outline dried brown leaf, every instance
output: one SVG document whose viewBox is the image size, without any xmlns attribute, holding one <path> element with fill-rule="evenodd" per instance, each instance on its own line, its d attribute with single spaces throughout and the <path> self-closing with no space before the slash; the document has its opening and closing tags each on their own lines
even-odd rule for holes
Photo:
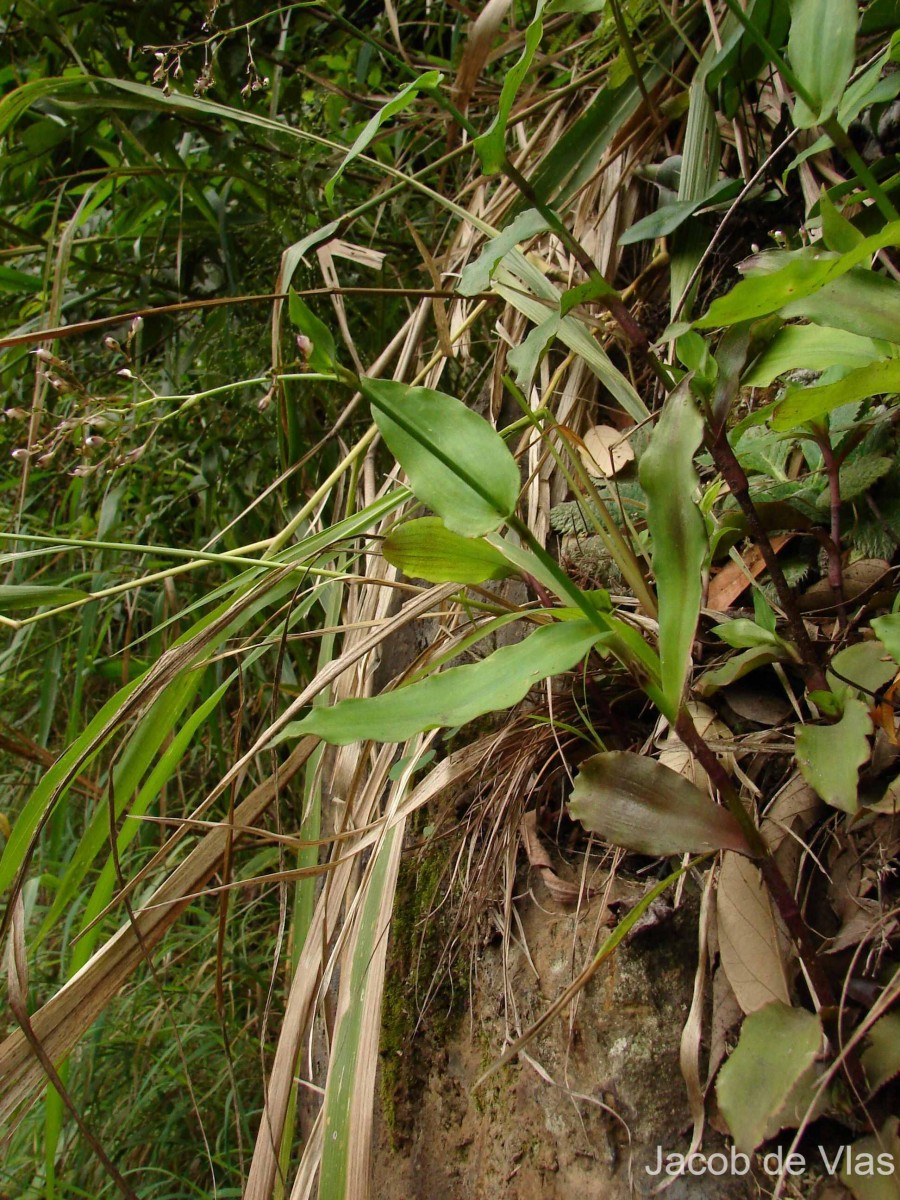
<svg viewBox="0 0 900 1200">
<path fill-rule="evenodd" d="M 592 474 L 608 477 L 616 475 L 635 458 L 635 453 L 627 439 L 627 433 L 608 425 L 598 425 L 591 428 L 584 434 L 579 453 L 586 469 Z"/>
<path fill-rule="evenodd" d="M 540 872 L 541 878 L 552 899 L 558 903 L 569 905 L 578 903 L 579 899 L 592 897 L 597 894 L 596 888 L 583 891 L 578 884 L 561 878 L 554 869 L 552 861 L 537 832 L 537 813 L 533 810 L 524 814 L 520 826 L 523 843 L 530 866 Z"/>
<path fill-rule="evenodd" d="M 718 931 L 721 962 L 744 1014 L 754 1012 L 775 1000 L 790 1006 L 786 945 L 787 939 L 775 917 L 769 897 L 758 869 L 752 862 L 739 855 L 725 852 L 719 879 L 717 902 Z"/>
<path fill-rule="evenodd" d="M 727 612 L 738 598 L 750 584 L 752 578 L 758 577 L 765 570 L 765 562 L 758 547 L 752 545 L 743 555 L 741 563 L 730 561 L 714 576 L 709 588 L 707 598 L 707 607 L 717 612 Z M 778 551 L 792 539 L 793 534 L 777 535 L 770 539 L 774 550 Z"/>
</svg>

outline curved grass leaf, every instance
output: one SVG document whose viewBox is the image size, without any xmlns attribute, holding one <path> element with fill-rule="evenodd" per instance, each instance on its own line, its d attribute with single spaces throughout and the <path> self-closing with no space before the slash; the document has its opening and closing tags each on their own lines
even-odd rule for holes
<svg viewBox="0 0 900 1200">
<path fill-rule="evenodd" d="M 640 462 L 639 479 L 648 499 L 648 522 L 652 543 L 652 565 L 656 580 L 659 609 L 659 646 L 663 691 L 672 715 L 678 710 L 690 663 L 691 649 L 702 597 L 702 569 L 707 550 L 705 522 L 692 496 L 698 482 L 692 458 L 702 438 L 703 422 L 690 393 L 687 379 L 668 397 L 659 422 Z"/>
<path fill-rule="evenodd" d="M 745 838 L 732 814 L 716 804 L 683 775 L 646 756 L 622 751 L 596 754 L 581 764 L 569 802 L 570 815 L 607 842 L 636 852 L 655 856 L 729 849 L 744 854 L 750 853 Z"/>
<path fill-rule="evenodd" d="M 386 121 L 408 108 L 418 92 L 434 90 L 441 82 L 441 72 L 432 69 L 410 83 L 391 99 L 369 120 L 355 140 L 338 169 L 325 184 L 324 193 L 328 204 L 332 203 L 336 184 L 351 162 L 370 145 L 376 133 Z"/>
<path fill-rule="evenodd" d="M 372 405 L 375 421 L 386 443 L 406 473 L 416 497 L 442 517 L 448 529 L 465 537 L 476 537 L 495 530 L 513 513 L 520 488 L 519 468 L 503 441 L 490 424 L 456 399 L 438 391 L 388 380 L 361 379 L 360 388 Z"/>
<path fill-rule="evenodd" d="M 86 599 L 89 593 L 69 587 L 23 583 L 0 585 L 0 611 L 7 612 L 52 605 L 60 605 L 74 601 Z"/>
<path fill-rule="evenodd" d="M 561 319 L 559 314 L 552 314 L 545 321 L 533 327 L 523 341 L 508 353 L 508 364 L 516 371 L 515 382 L 522 391 L 528 393 L 535 373 L 541 360 L 554 341 L 558 333 Z"/>
<path fill-rule="evenodd" d="M 433 583 L 448 582 L 471 584 L 508 577 L 516 572 L 501 553 L 494 547 L 482 539 L 463 537 L 449 530 L 441 519 L 436 517 L 426 517 L 405 523 L 393 531 L 385 540 L 382 547 L 384 558 L 411 578 L 421 578 Z"/>
<path fill-rule="evenodd" d="M 822 1045 L 822 1033 L 818 1017 L 808 1011 L 774 1002 L 745 1018 L 738 1045 L 720 1072 L 716 1089 L 720 1109 L 730 1128 L 736 1145 L 741 1152 L 749 1154 L 764 1140 L 781 1129 L 798 1124 L 809 1105 L 816 1080 L 815 1061 Z"/>
<path fill-rule="evenodd" d="M 521 701 L 533 686 L 546 678 L 574 667 L 604 635 L 585 620 L 564 621 L 541 627 L 522 642 L 499 649 L 481 662 L 455 667 L 417 683 L 370 698 L 344 700 L 330 708 L 316 708 L 304 720 L 286 726 L 277 741 L 313 733 L 331 744 L 344 745 L 357 741 L 401 742 L 427 729 L 461 726 L 483 714 L 503 710 Z"/>
</svg>

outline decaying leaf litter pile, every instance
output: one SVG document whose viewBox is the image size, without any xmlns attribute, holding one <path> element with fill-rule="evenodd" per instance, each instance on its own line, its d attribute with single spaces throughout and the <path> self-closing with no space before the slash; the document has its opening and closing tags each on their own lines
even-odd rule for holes
<svg viewBox="0 0 900 1200">
<path fill-rule="evenodd" d="M 247 1197 L 367 1195 L 382 1002 L 401 865 L 451 846 L 432 904 L 456 912 L 456 951 L 491 904 L 507 905 L 529 871 L 544 900 L 605 918 L 609 935 L 540 1022 L 556 1018 L 663 897 L 701 895 L 700 961 L 681 1060 L 696 1120 L 682 1151 L 701 1147 L 707 1122 L 748 1154 L 824 1120 L 840 1123 L 858 1156 L 892 1153 L 895 1174 L 843 1172 L 856 1200 L 895 1194 L 900 1164 L 895 1078 L 900 1069 L 897 943 L 897 727 L 893 699 L 900 655 L 895 562 L 900 520 L 895 422 L 900 360 L 896 131 L 900 49 L 893 3 L 834 0 L 679 5 L 543 2 L 527 13 L 493 1 L 469 22 L 453 62 L 423 65 L 391 6 L 364 37 L 394 85 L 343 146 L 325 143 L 333 165 L 314 229 L 284 250 L 275 285 L 271 369 L 255 382 L 278 429 L 285 475 L 197 550 L 159 544 L 145 560 L 95 526 L 61 532 L 27 501 L 46 477 L 78 478 L 97 504 L 124 472 L 145 470 L 173 412 L 202 406 L 205 395 L 151 392 L 153 426 L 129 425 L 129 402 L 80 383 L 78 338 L 56 331 L 80 209 L 61 235 L 52 303 L 3 343 L 37 391 L 14 454 L 23 472 L 9 510 L 6 671 L 90 607 L 107 613 L 119 656 L 131 638 L 114 606 L 123 594 L 165 595 L 141 633 L 140 664 L 52 743 L 55 754 L 11 811 L 0 863 L 12 1022 L 0 1050 L 0 1085 L 12 1176 L 44 1196 L 74 1168 L 128 1195 L 149 1195 L 137 1157 L 107 1152 L 112 1117 L 92 1087 L 89 1030 L 144 988 L 158 999 L 176 1070 L 193 1077 L 162 975 L 217 1010 L 228 1060 L 228 957 L 248 896 L 275 888 L 265 968 L 253 994 L 263 1011 L 261 1101 L 232 1146 L 193 1087 L 184 1102 L 206 1138 L 194 1168 L 205 1189 L 217 1175 Z M 134 106 L 173 121 L 253 125 L 294 149 L 310 136 L 287 111 L 266 118 L 182 87 L 160 54 L 156 80 L 61 78 L 9 93 L 0 112 L 8 141 L 24 136 L 34 103 Z M 375 344 L 345 277 L 396 270 L 408 295 L 407 313 Z M 397 195 L 429 205 L 431 236 L 410 224 L 415 266 L 393 265 L 386 234 Z M 297 443 L 297 408 L 336 396 L 334 429 L 312 450 Z M 81 465 L 65 433 L 120 426 L 111 451 Z M 429 145 L 392 160 L 395 131 L 431 130 Z M 220 714 L 236 732 L 214 756 L 196 755 Z M 59 814 L 78 797 L 81 825 L 64 855 Z M 535 1031 L 513 1029 L 490 1069 L 513 1060 Z M 339 204 L 360 172 L 375 190 L 352 209 Z M 122 564 L 94 582 L 82 565 L 101 553 Z M 262 511 L 270 525 L 245 543 L 239 522 Z M 302 471 L 304 491 L 273 505 L 271 496 Z M 605 906 L 619 879 L 629 885 L 630 907 Z M 200 913 L 207 937 L 177 940 Z M 265 678 L 263 706 L 248 699 Z"/>
</svg>

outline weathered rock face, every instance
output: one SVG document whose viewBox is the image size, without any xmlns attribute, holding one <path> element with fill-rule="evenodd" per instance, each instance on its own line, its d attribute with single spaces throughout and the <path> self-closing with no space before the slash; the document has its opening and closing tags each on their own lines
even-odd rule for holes
<svg viewBox="0 0 900 1200">
<path fill-rule="evenodd" d="M 650 1192 L 657 1182 L 643 1168 L 656 1165 L 658 1152 L 687 1152 L 691 1122 L 678 1062 L 681 1032 L 691 999 L 696 958 L 696 911 L 688 907 L 662 927 L 623 947 L 583 990 L 574 1013 L 555 1021 L 527 1047 L 527 1058 L 495 1075 L 473 1093 L 474 1082 L 501 1053 L 507 1032 L 514 1036 L 539 1016 L 590 957 L 597 926 L 593 907 L 579 916 L 547 912 L 528 896 L 518 904 L 522 924 L 504 962 L 503 946 L 498 942 L 479 952 L 472 982 L 472 1009 L 450 1041 L 423 1049 L 425 1085 L 413 1106 L 403 1148 L 395 1149 L 383 1120 L 378 1129 L 373 1194 L 391 1200 L 575 1200 L 591 1197 L 613 1200 Z M 760 1194 L 752 1179 L 703 1177 L 676 1180 L 664 1194 L 672 1200 L 741 1198 Z"/>
</svg>

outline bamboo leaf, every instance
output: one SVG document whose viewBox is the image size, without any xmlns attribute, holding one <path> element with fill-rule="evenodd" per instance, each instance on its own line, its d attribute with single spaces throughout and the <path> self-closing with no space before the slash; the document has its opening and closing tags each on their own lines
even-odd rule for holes
<svg viewBox="0 0 900 1200">
<path fill-rule="evenodd" d="M 364 895 L 346 954 L 350 965 L 343 978 L 337 1020 L 325 1091 L 324 1108 L 324 1135 L 318 1200 L 345 1200 L 366 1195 L 370 1170 L 372 1111 L 381 1027 L 381 1012 L 387 947 L 403 841 L 404 821 L 399 821 L 386 834 L 376 851 L 372 868 L 366 880 Z"/>
<path fill-rule="evenodd" d="M 442 75 L 437 69 L 426 72 L 410 83 L 378 110 L 367 123 L 355 140 L 338 169 L 325 184 L 324 193 L 328 204 L 332 203 L 336 184 L 351 162 L 368 147 L 383 124 L 394 116 L 407 109 L 419 92 L 434 90 L 440 85 Z"/>
<path fill-rule="evenodd" d="M 690 665 L 691 648 L 702 599 L 702 569 L 707 550 L 706 524 L 693 497 L 698 481 L 692 458 L 702 438 L 703 422 L 690 393 L 689 380 L 684 380 L 668 398 L 649 446 L 640 460 L 639 479 L 648 499 L 648 524 L 652 541 L 652 565 L 656 580 L 659 605 L 659 644 L 663 692 L 674 714 L 678 709 Z"/>
<path fill-rule="evenodd" d="M 126 922 L 114 937 L 104 943 L 81 972 L 70 980 L 32 1015 L 33 1028 L 49 1057 L 56 1063 L 66 1057 L 136 968 L 146 963 L 146 954 L 155 947 L 219 866 L 231 835 L 225 823 L 215 825 L 147 898 L 145 906 L 137 911 L 137 923 Z M 0 1121 L 6 1121 L 15 1108 L 47 1081 L 44 1071 L 23 1031 L 15 1030 L 0 1045 Z M 253 826 L 287 783 L 302 767 L 317 745 L 316 739 L 307 739 L 296 747 L 275 776 L 256 787 L 234 811 L 235 827 Z"/>
<path fill-rule="evenodd" d="M 505 137 L 508 120 L 518 91 L 527 74 L 543 34 L 542 15 L 546 0 L 537 0 L 534 17 L 525 32 L 525 43 L 520 58 L 505 75 L 497 108 L 497 115 L 486 132 L 475 139 L 473 143 L 486 175 L 496 174 L 501 168 L 505 155 Z"/>
<path fill-rule="evenodd" d="M 721 164 L 721 140 L 715 113 L 702 77 L 697 76 L 690 85 L 689 108 L 677 201 L 682 202 L 697 202 L 697 208 L 706 200 L 716 198 L 722 187 L 716 184 Z M 682 300 L 690 279 L 709 243 L 702 222 L 692 222 L 672 238 L 670 273 L 670 310 L 673 317 Z M 735 194 L 740 185 L 732 182 L 725 187 L 721 198 L 730 193 Z M 692 297 L 685 297 L 685 315 L 690 315 Z"/>
<path fill-rule="evenodd" d="M 399 743 L 427 729 L 461 726 L 486 713 L 504 710 L 521 701 L 535 684 L 548 677 L 573 668 L 603 636 L 594 626 L 581 619 L 542 626 L 521 643 L 500 648 L 481 662 L 454 667 L 419 682 L 369 698 L 343 700 L 332 707 L 314 709 L 304 720 L 286 726 L 277 741 L 313 733 L 331 744 L 343 745 L 362 740 Z"/>
<path fill-rule="evenodd" d="M 382 436 L 409 478 L 414 494 L 444 520 L 448 529 L 465 537 L 476 537 L 497 529 L 514 511 L 520 487 L 519 469 L 501 438 L 484 419 L 453 397 L 433 390 L 385 380 L 362 379 L 360 387 L 374 409 L 374 417 Z"/>
<path fill-rule="evenodd" d="M 639 241 L 660 238 L 673 232 L 681 226 L 698 210 L 710 205 L 719 204 L 732 200 L 739 193 L 741 186 L 738 180 L 723 179 L 710 188 L 702 195 L 695 199 L 678 200 L 662 206 L 630 227 L 619 239 L 619 245 L 628 245 Z"/>
<path fill-rule="evenodd" d="M 654 856 L 730 849 L 743 854 L 749 853 L 745 838 L 732 814 L 714 803 L 683 775 L 644 755 L 616 751 L 594 755 L 581 764 L 569 802 L 570 815 L 609 843 L 640 853 Z"/>
<path fill-rule="evenodd" d="M 384 557 L 408 576 L 434 582 L 454 582 L 469 584 L 508 577 L 515 573 L 503 555 L 494 547 L 482 539 L 462 537 L 448 529 L 440 518 L 427 517 L 405 523 L 397 528 L 385 539 L 382 549 Z"/>
</svg>

